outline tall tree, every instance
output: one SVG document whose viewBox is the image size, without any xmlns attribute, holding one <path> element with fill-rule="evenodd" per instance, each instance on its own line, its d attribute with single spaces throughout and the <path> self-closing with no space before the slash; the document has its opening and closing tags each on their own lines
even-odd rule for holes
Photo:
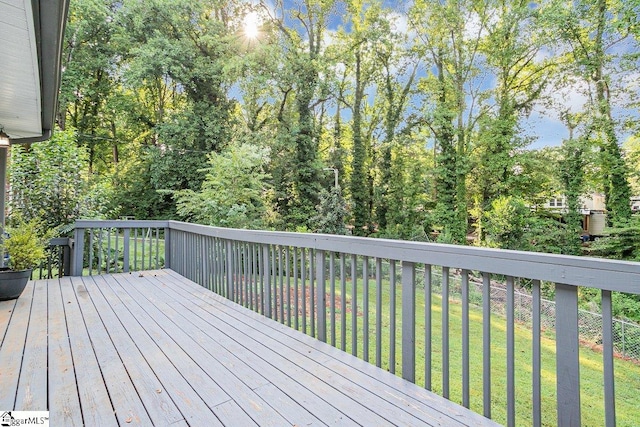
<svg viewBox="0 0 640 427">
<path fill-rule="evenodd" d="M 166 115 L 154 129 L 158 134 L 158 158 L 165 157 L 173 168 L 162 173 L 169 173 L 171 178 L 166 181 L 174 186 L 167 189 L 199 188 L 203 178 L 197 171 L 206 165 L 206 153 L 220 150 L 228 144 L 233 123 L 231 112 L 234 104 L 227 95 L 233 80 L 227 73 L 225 67 L 235 53 L 234 35 L 240 31 L 241 23 L 236 18 L 242 5 L 236 5 L 232 2 L 222 1 L 211 4 L 205 1 L 167 0 L 133 1 L 125 3 L 119 17 L 119 24 L 124 30 L 120 35 L 130 47 L 123 59 L 126 63 L 127 76 L 151 88 L 160 83 L 158 90 L 163 90 L 163 83 L 167 82 L 169 87 L 175 83 L 184 100 L 183 107 L 174 111 L 156 110 Z"/>
<path fill-rule="evenodd" d="M 481 36 L 486 23 L 486 14 L 475 10 L 476 2 L 468 1 L 441 1 L 419 0 L 414 3 L 410 15 L 417 32 L 419 43 L 417 47 L 424 57 L 429 76 L 421 82 L 420 86 L 427 96 L 426 120 L 432 133 L 436 151 L 435 187 L 436 204 L 434 222 L 452 242 L 465 244 L 468 214 L 467 209 L 467 188 L 466 181 L 469 168 L 468 158 L 471 146 L 471 132 L 476 126 L 479 114 L 475 103 L 478 95 L 479 52 Z M 475 27 L 469 23 L 476 23 Z"/>
<path fill-rule="evenodd" d="M 282 100 L 279 119 L 284 129 L 281 135 L 286 145 L 292 145 L 294 163 L 289 165 L 291 172 L 280 184 L 287 200 L 280 207 L 288 227 L 310 227 L 310 220 L 318 203 L 320 190 L 319 180 L 321 167 L 318 161 L 318 129 L 316 125 L 315 108 L 327 100 L 321 92 L 322 80 L 320 73 L 323 68 L 323 47 L 326 30 L 336 2 L 335 0 L 296 0 L 292 2 L 277 0 L 273 9 L 268 2 L 261 2 L 263 9 L 270 17 L 270 22 L 279 29 L 280 41 L 285 55 L 281 77 Z M 291 102 L 293 106 L 292 114 L 285 116 L 285 109 Z"/>
<path fill-rule="evenodd" d="M 347 86 L 348 93 L 340 92 L 338 101 L 348 107 L 351 112 L 351 128 L 352 148 L 350 186 L 354 224 L 354 235 L 365 235 L 373 231 L 372 216 L 373 204 L 372 189 L 373 185 L 372 158 L 371 123 L 367 126 L 367 113 L 371 101 L 367 95 L 368 88 L 372 86 L 379 70 L 375 55 L 376 51 L 389 31 L 389 24 L 382 14 L 381 1 L 350 0 L 346 3 L 348 12 L 345 16 L 344 28 L 340 33 L 340 48 L 336 50 L 346 67 L 350 82 Z"/>
<path fill-rule="evenodd" d="M 529 1 L 507 2 L 500 0 L 491 3 L 486 12 L 493 24 L 487 26 L 481 49 L 488 68 L 495 77 L 496 85 L 487 95 L 487 112 L 482 119 L 478 137 L 480 142 L 477 148 L 479 154 L 477 168 L 483 208 L 487 209 L 495 198 L 509 195 L 510 187 L 510 179 L 513 174 L 518 152 L 528 141 L 520 136 L 519 120 L 530 113 L 535 103 L 541 96 L 547 84 L 552 67 L 553 61 L 539 60 L 540 53 L 550 39 L 548 32 L 541 23 L 546 12 L 541 5 L 532 7 Z"/>
<path fill-rule="evenodd" d="M 416 118 L 408 117 L 408 113 L 410 101 L 416 90 L 414 85 L 419 64 L 418 58 L 411 52 L 408 38 L 406 34 L 397 28 L 397 17 L 387 16 L 387 30 L 375 49 L 375 60 L 381 67 L 377 81 L 376 102 L 383 104 L 383 137 L 379 147 L 380 182 L 378 184 L 378 200 L 376 208 L 376 215 L 379 228 L 384 231 L 389 223 L 389 211 L 398 200 L 395 193 L 391 189 L 393 177 L 392 173 L 394 157 L 392 153 L 397 141 L 398 134 L 408 134 L 414 127 L 422 122 Z"/>
<path fill-rule="evenodd" d="M 119 82 L 114 69 L 116 65 L 116 45 L 113 40 L 115 31 L 112 21 L 117 13 L 117 2 L 109 0 L 80 0 L 71 7 L 68 24 L 65 31 L 65 43 L 63 47 L 63 70 L 57 122 L 62 130 L 68 126 L 76 130 L 78 143 L 87 147 L 89 151 L 88 167 L 91 174 L 101 159 L 107 167 L 110 163 L 112 154 L 111 124 L 117 121 L 114 110 L 107 107 L 112 97 L 116 94 Z"/>
<path fill-rule="evenodd" d="M 572 58 L 573 72 L 588 84 L 590 98 L 587 107 L 590 112 L 590 133 L 600 146 L 600 162 L 602 185 L 609 214 L 607 221 L 611 224 L 628 220 L 631 214 L 629 202 L 630 192 L 627 167 L 622 156 L 618 135 L 619 129 L 613 114 L 613 108 L 617 98 L 624 90 L 614 82 L 617 73 L 630 71 L 629 66 L 637 68 L 638 64 L 637 55 L 625 53 L 630 47 L 637 46 L 631 35 L 631 29 L 638 23 L 637 6 L 632 2 L 603 0 L 576 1 L 568 5 L 561 4 L 557 6 L 558 27 L 567 45 L 567 53 Z"/>
</svg>

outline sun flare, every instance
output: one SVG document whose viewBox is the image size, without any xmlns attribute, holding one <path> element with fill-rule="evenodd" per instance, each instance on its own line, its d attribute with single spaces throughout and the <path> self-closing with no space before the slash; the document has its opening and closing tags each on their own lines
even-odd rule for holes
<svg viewBox="0 0 640 427">
<path fill-rule="evenodd" d="M 255 39 L 259 37 L 260 31 L 260 19 L 257 13 L 251 12 L 245 16 L 243 23 L 244 33 L 246 37 L 250 39 Z"/>
</svg>

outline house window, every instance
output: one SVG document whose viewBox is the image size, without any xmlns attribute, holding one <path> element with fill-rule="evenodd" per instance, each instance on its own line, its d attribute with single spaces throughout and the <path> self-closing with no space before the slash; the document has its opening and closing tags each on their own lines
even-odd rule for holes
<svg viewBox="0 0 640 427">
<path fill-rule="evenodd" d="M 561 198 L 552 198 L 551 200 L 550 198 L 549 205 L 551 207 L 562 207 L 564 206 L 563 199 Z"/>
</svg>

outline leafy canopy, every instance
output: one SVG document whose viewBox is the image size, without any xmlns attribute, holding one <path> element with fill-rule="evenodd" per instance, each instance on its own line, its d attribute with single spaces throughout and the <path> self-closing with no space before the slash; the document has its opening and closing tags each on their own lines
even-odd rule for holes
<svg viewBox="0 0 640 427">
<path fill-rule="evenodd" d="M 235 228 L 259 228 L 263 225 L 264 217 L 266 213 L 265 195 L 267 174 L 263 172 L 263 167 L 268 157 L 268 151 L 248 144 L 232 145 L 225 151 L 221 153 L 211 153 L 208 157 L 208 167 L 202 171 L 207 174 L 200 190 L 196 191 L 188 189 L 177 191 L 173 194 L 177 205 L 177 211 L 184 219 L 204 224 Z"/>
</svg>

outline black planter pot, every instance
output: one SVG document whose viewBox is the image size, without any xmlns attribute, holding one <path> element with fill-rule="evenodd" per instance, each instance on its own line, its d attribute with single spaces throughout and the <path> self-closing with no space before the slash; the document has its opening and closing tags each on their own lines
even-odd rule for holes
<svg viewBox="0 0 640 427">
<path fill-rule="evenodd" d="M 23 291 L 31 276 L 32 269 L 28 269 L 19 271 L 15 271 L 5 267 L 6 268 L 0 268 L 0 301 L 15 299 L 19 297 Z"/>
</svg>

